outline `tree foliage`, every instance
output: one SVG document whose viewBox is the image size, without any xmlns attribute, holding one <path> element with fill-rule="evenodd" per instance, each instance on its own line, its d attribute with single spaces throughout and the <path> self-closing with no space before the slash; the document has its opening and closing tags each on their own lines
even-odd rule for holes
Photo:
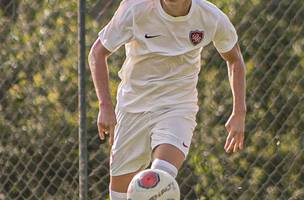
<svg viewBox="0 0 304 200">
<path fill-rule="evenodd" d="M 248 91 L 247 97 L 248 109 L 246 132 L 246 147 L 243 153 L 232 155 L 225 154 L 223 148 L 225 137 L 224 123 L 230 115 L 232 102 L 225 64 L 211 45 L 204 49 L 202 56 L 202 65 L 198 85 L 200 110 L 197 116 L 198 125 L 196 129 L 190 154 L 178 177 L 184 199 L 304 199 L 304 155 L 304 135 L 303 99 L 304 89 L 304 32 L 303 27 L 304 9 L 303 0 L 272 0 L 268 1 L 256 0 L 243 1 L 231 0 L 213 0 L 231 19 L 236 26 L 240 37 L 239 41 L 247 67 Z M 64 0 L 32 1 L 15 1 L 0 1 L 0 162 L 0 200 L 2 195 L 9 199 L 77 199 L 78 180 L 77 81 L 77 2 Z M 108 175 L 108 146 L 98 141 L 96 122 L 98 107 L 92 82 L 87 70 L 87 100 L 89 163 L 89 194 L 91 199 L 105 198 L 107 193 Z M 87 52 L 97 36 L 98 31 L 108 22 L 120 1 L 109 1 L 87 0 Z M 117 73 L 124 61 L 124 50 L 121 49 L 110 57 L 109 62 L 111 79 L 110 83 L 113 100 L 115 98 L 118 81 Z"/>
</svg>

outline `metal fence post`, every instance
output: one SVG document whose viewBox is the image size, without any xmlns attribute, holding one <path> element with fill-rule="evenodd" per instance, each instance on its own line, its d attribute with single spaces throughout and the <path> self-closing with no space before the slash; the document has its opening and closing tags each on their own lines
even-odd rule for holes
<svg viewBox="0 0 304 200">
<path fill-rule="evenodd" d="M 78 57 L 79 55 L 78 70 L 78 80 L 79 88 L 78 86 L 79 96 L 79 200 L 88 200 L 88 186 L 87 173 L 88 175 L 87 168 L 87 153 L 88 155 L 87 148 L 87 141 L 86 122 L 85 87 L 85 68 L 86 64 L 85 35 L 85 0 L 78 0 L 78 21 L 79 35 L 78 33 L 79 50 Z"/>
</svg>

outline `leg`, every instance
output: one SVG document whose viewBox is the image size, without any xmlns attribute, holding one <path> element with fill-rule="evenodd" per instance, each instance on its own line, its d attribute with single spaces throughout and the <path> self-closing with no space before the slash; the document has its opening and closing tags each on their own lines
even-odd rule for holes
<svg viewBox="0 0 304 200">
<path fill-rule="evenodd" d="M 113 200 L 126 200 L 127 198 L 127 192 L 128 186 L 134 176 L 139 172 L 146 168 L 147 164 L 143 166 L 138 170 L 134 172 L 129 173 L 122 175 L 113 175 L 113 173 L 110 177 L 110 187 L 109 185 L 110 193 L 110 199 Z M 111 170 L 112 171 L 113 171 L 112 167 Z"/>
<path fill-rule="evenodd" d="M 129 184 L 132 179 L 138 172 L 128 174 L 119 176 L 111 176 L 110 179 L 110 187 L 111 191 L 113 191 L 121 193 L 126 193 Z"/>
<path fill-rule="evenodd" d="M 151 168 L 159 169 L 167 172 L 174 177 L 178 176 L 177 175 L 178 171 L 183 163 L 188 153 L 191 142 L 192 136 L 193 131 L 196 125 L 194 114 L 192 115 L 171 116 L 161 119 L 152 130 L 152 144 L 153 152 L 152 156 L 153 160 Z"/>
<path fill-rule="evenodd" d="M 114 143 L 111 150 L 110 167 L 110 183 L 109 187 L 111 200 L 127 200 L 127 190 L 128 186 L 134 175 L 143 169 L 146 168 L 150 161 L 151 153 L 149 146 L 150 145 L 149 132 L 148 127 L 143 125 L 150 125 L 146 122 L 148 118 L 142 114 L 124 113 L 117 109 L 117 117 L 118 123 L 115 128 Z"/>
<path fill-rule="evenodd" d="M 153 169 L 157 169 L 165 171 L 171 175 L 172 177 L 176 178 L 177 174 L 178 174 L 178 170 L 181 166 L 185 158 L 184 154 L 179 149 L 172 145 L 168 144 L 162 144 L 158 146 L 157 146 L 154 151 L 152 157 L 153 155 L 153 160 L 151 168 Z"/>
<path fill-rule="evenodd" d="M 169 144 L 162 144 L 157 146 L 154 150 L 152 156 L 154 161 L 156 159 L 168 162 L 176 168 L 176 173 L 178 172 L 177 171 L 181 166 L 185 158 L 183 152 L 174 146 Z M 141 169 L 135 172 L 123 175 L 117 176 L 112 176 L 111 175 L 110 180 L 111 200 L 125 200 L 128 186 L 133 177 L 140 171 L 144 169 Z M 162 168 L 162 170 L 167 171 L 173 171 L 169 169 L 164 169 L 160 166 L 155 165 L 155 168 Z M 153 164 L 152 167 L 153 169 Z"/>
<path fill-rule="evenodd" d="M 123 175 L 117 176 L 110 176 L 110 199 L 113 200 L 126 200 L 127 198 L 127 190 L 128 186 L 132 179 L 140 170 L 139 171 Z"/>
<path fill-rule="evenodd" d="M 170 163 L 176 167 L 178 169 L 180 168 L 182 164 L 185 159 L 185 155 L 184 154 L 181 150 L 174 146 L 170 144 L 160 144 L 154 149 L 153 154 L 152 156 L 153 160 L 157 159 L 166 161 Z"/>
</svg>

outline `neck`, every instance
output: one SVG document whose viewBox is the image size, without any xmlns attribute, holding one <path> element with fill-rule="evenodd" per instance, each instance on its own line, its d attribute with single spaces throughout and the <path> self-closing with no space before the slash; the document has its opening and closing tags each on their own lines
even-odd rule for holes
<svg viewBox="0 0 304 200">
<path fill-rule="evenodd" d="M 191 6 L 192 0 L 160 0 L 163 8 L 166 13 L 174 17 L 184 16 L 188 14 L 190 10 Z"/>
</svg>

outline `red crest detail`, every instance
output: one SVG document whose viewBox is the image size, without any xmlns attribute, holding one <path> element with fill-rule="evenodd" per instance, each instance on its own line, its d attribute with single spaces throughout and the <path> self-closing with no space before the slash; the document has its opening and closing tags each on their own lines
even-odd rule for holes
<svg viewBox="0 0 304 200">
<path fill-rule="evenodd" d="M 146 171 L 148 172 L 144 172 L 139 178 L 138 183 L 140 187 L 147 189 L 153 188 L 159 183 L 160 179 L 159 175 L 157 173 L 150 171 Z"/>
<path fill-rule="evenodd" d="M 190 31 L 189 38 L 190 36 L 190 41 L 191 41 L 193 45 L 196 45 L 200 43 L 204 38 L 204 31 L 194 30 L 196 31 Z"/>
</svg>

